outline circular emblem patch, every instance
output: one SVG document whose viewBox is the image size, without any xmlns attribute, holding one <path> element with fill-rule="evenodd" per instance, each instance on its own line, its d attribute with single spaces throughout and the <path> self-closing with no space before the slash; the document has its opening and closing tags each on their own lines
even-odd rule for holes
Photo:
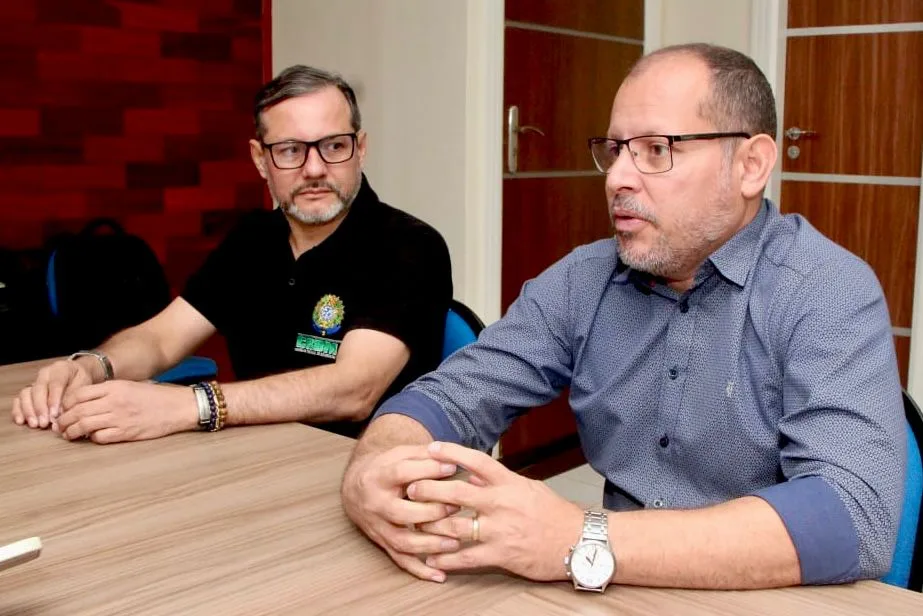
<svg viewBox="0 0 923 616">
<path fill-rule="evenodd" d="M 342 301 L 337 295 L 327 294 L 322 297 L 315 306 L 313 313 L 313 328 L 322 335 L 334 334 L 340 329 L 345 315 L 345 309 Z"/>
</svg>

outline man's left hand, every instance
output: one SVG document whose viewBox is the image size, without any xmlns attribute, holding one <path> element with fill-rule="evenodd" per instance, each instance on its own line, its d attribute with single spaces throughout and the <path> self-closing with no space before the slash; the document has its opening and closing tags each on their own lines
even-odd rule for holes
<svg viewBox="0 0 923 616">
<path fill-rule="evenodd" d="M 177 432 L 195 429 L 198 419 L 195 395 L 189 387 L 116 380 L 82 387 L 67 393 L 63 400 L 63 411 L 52 428 L 66 439 L 71 440 L 87 437 L 98 444 L 153 439 Z"/>
<path fill-rule="evenodd" d="M 487 454 L 455 444 L 436 442 L 429 445 L 430 455 L 436 460 L 466 468 L 471 474 L 469 481 L 423 480 L 412 483 L 407 488 L 407 496 L 415 501 L 444 503 L 474 510 L 477 514 L 478 540 L 455 552 L 430 555 L 425 563 L 429 566 L 444 571 L 486 567 L 499 567 L 533 580 L 548 581 L 567 579 L 563 560 L 579 537 L 583 524 L 583 511 L 576 504 L 566 501 L 541 482 L 525 478 L 509 470 Z M 459 539 L 464 542 L 472 541 L 474 526 L 473 518 L 458 515 L 418 526 L 421 530 Z"/>
</svg>

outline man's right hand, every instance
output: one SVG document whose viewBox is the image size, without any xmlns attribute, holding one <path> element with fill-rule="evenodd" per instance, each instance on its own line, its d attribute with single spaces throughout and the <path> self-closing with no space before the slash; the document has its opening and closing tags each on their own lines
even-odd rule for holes
<svg viewBox="0 0 923 616">
<path fill-rule="evenodd" d="M 348 517 L 371 539 L 385 550 L 395 563 L 415 576 L 439 582 L 446 580 L 444 572 L 427 566 L 418 556 L 456 551 L 460 543 L 455 539 L 414 530 L 414 525 L 440 520 L 457 512 L 457 507 L 440 503 L 415 502 L 405 499 L 406 485 L 424 479 L 440 479 L 452 476 L 456 471 L 455 465 L 437 462 L 429 455 L 426 445 L 403 445 L 381 452 L 370 452 L 353 460 L 344 476 L 341 491 L 343 506 Z"/>
<path fill-rule="evenodd" d="M 88 368 L 81 361 L 60 360 L 42 368 L 33 384 L 22 389 L 13 401 L 11 414 L 14 422 L 19 425 L 26 424 L 33 428 L 46 429 L 55 422 L 61 411 L 61 402 L 66 391 L 94 383 L 93 378 Z"/>
</svg>

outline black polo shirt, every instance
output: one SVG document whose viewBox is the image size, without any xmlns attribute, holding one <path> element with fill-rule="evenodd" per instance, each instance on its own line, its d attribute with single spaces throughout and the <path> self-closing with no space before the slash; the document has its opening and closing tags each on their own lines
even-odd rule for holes
<svg viewBox="0 0 923 616">
<path fill-rule="evenodd" d="M 411 349 L 408 364 L 382 398 L 391 396 L 417 377 L 435 368 L 440 363 L 445 317 L 452 294 L 450 257 L 444 239 L 434 228 L 408 214 L 381 202 L 364 177 L 358 194 L 341 225 L 321 243 L 295 259 L 289 244 L 290 227 L 282 211 L 257 210 L 245 216 L 188 282 L 182 296 L 226 337 L 231 361 L 238 379 L 242 380 L 333 363 L 344 335 L 354 329 L 374 329 L 401 339 Z M 354 437 L 365 424 L 337 424 L 322 426 Z"/>
</svg>

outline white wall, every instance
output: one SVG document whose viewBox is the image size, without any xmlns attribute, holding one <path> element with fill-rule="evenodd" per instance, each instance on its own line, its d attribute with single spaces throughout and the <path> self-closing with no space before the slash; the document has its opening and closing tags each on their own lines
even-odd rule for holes
<svg viewBox="0 0 923 616">
<path fill-rule="evenodd" d="M 661 46 L 693 42 L 703 42 L 721 45 L 749 53 L 750 49 L 750 27 L 751 5 L 750 0 L 659 0 L 662 7 L 661 32 Z"/>
<path fill-rule="evenodd" d="M 489 312 L 481 285 L 469 284 L 479 278 L 472 268 L 485 267 L 469 257 L 465 238 L 476 230 L 478 221 L 471 218 L 469 204 L 475 201 L 473 191 L 485 174 L 472 177 L 468 148 L 483 140 L 470 132 L 487 130 L 483 115 L 483 90 L 469 104 L 468 89 L 483 89 L 483 79 L 468 80 L 469 51 L 477 55 L 478 48 L 468 49 L 469 15 L 485 9 L 484 0 L 276 0 L 272 4 L 274 73 L 297 62 L 339 72 L 355 87 L 369 141 L 366 172 L 372 185 L 383 200 L 432 224 L 444 235 L 452 255 L 455 295 L 481 313 Z M 490 129 L 499 139 L 499 127 Z"/>
</svg>

